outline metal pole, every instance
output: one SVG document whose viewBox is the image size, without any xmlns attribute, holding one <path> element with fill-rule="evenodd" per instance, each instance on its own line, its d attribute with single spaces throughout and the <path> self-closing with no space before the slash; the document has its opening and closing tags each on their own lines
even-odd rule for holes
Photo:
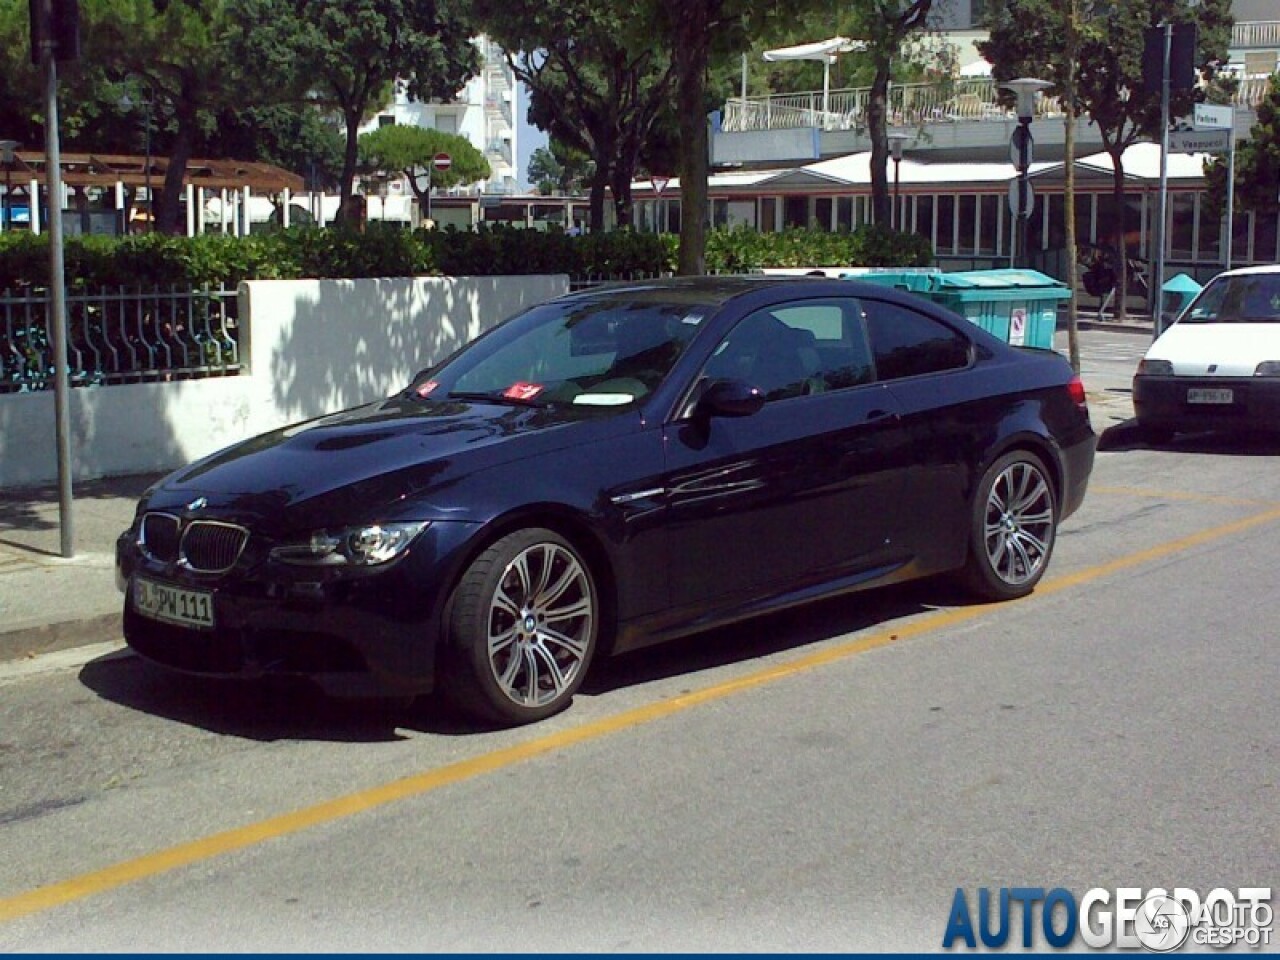
<svg viewBox="0 0 1280 960">
<path fill-rule="evenodd" d="M 1227 191 L 1226 238 L 1225 269 L 1230 270 L 1232 266 L 1233 248 L 1234 190 L 1235 156 L 1236 151 L 1234 136 L 1234 110 L 1233 113 L 1233 124 L 1230 133 L 1230 138 L 1228 154 L 1229 160 Z"/>
<path fill-rule="evenodd" d="M 1153 338 L 1161 334 L 1165 263 L 1167 204 L 1167 158 L 1169 147 L 1170 60 L 1173 26 L 1171 21 L 1164 24 L 1164 47 L 1162 65 L 1161 104 L 1161 138 L 1158 210 L 1155 234 L 1156 245 L 1155 270 L 1151 295 L 1153 327 Z M 1119 269 L 1127 269 L 1123 262 Z"/>
<path fill-rule="evenodd" d="M 61 178 L 56 64 L 50 43 L 46 42 L 41 54 L 45 83 L 46 149 L 46 178 L 49 201 L 51 322 L 54 357 L 55 414 L 60 515 L 60 539 L 61 555 L 65 558 L 74 557 L 73 502 L 71 467 L 68 364 L 67 357 L 67 330 L 63 249 L 63 226 L 61 212 L 62 182 Z M 32 209 L 36 206 L 37 197 L 33 197 Z"/>
<path fill-rule="evenodd" d="M 899 230 L 899 222 L 901 218 L 900 209 L 900 157 L 894 157 L 895 174 L 894 179 L 894 206 L 891 218 L 891 228 L 896 231 Z"/>
<path fill-rule="evenodd" d="M 152 104 L 149 98 L 144 101 L 145 113 L 144 149 L 145 157 L 145 185 L 147 196 L 147 232 L 154 231 L 154 204 L 151 183 L 151 110 Z"/>
</svg>

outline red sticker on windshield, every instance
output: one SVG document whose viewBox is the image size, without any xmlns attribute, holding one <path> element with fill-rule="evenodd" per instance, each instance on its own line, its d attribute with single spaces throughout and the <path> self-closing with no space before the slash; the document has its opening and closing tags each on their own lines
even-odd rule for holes
<svg viewBox="0 0 1280 960">
<path fill-rule="evenodd" d="M 437 381 L 431 380 L 419 385 L 416 390 L 417 394 L 421 397 L 427 397 L 438 385 Z"/>
<path fill-rule="evenodd" d="M 542 384 L 523 382 L 517 382 L 509 387 L 503 392 L 503 396 L 509 399 L 520 400 L 532 400 L 545 389 Z"/>
</svg>

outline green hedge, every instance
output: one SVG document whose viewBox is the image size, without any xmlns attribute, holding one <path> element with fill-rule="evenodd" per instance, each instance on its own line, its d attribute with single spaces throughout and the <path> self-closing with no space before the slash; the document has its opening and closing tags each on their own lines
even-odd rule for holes
<svg viewBox="0 0 1280 960">
<path fill-rule="evenodd" d="M 244 279 L 342 278 L 426 275 L 488 275 L 562 273 L 584 278 L 624 278 L 653 276 L 674 271 L 678 238 L 622 231 L 572 236 L 558 230 L 543 232 L 496 225 L 473 230 L 410 231 L 371 223 L 363 233 L 339 228 L 300 227 L 237 238 L 215 234 L 191 238 L 151 234 L 122 237 L 80 236 L 66 238 L 64 261 L 69 288 L 162 286 L 233 287 Z M 745 272 L 756 268 L 847 265 L 876 266 L 923 266 L 932 263 L 932 251 L 924 238 L 865 226 L 852 233 L 790 230 L 782 233 L 763 233 L 743 227 L 709 232 L 705 266 L 712 273 Z M 48 235 L 0 232 L 0 291 L 48 285 Z"/>
</svg>

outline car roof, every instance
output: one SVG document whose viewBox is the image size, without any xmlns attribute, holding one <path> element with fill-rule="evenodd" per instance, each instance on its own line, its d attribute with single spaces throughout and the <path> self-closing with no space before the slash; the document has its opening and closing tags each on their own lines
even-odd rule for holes
<svg viewBox="0 0 1280 960">
<path fill-rule="evenodd" d="M 807 285 L 825 283 L 829 286 L 850 282 L 815 276 L 773 276 L 761 274 L 735 274 L 686 277 L 665 277 L 646 280 L 606 283 L 567 294 L 559 300 L 592 299 L 603 297 L 625 297 L 630 300 L 711 305 L 717 306 L 743 294 L 771 288 L 799 289 Z"/>
<path fill-rule="evenodd" d="M 1217 274 L 1214 279 L 1218 277 L 1227 277 L 1242 276 L 1264 274 L 1280 274 L 1280 265 L 1274 264 L 1237 268 Z"/>
</svg>

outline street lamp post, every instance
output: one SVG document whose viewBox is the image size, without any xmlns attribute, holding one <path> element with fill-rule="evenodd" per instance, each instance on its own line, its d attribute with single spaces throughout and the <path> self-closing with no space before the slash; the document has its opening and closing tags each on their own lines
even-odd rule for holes
<svg viewBox="0 0 1280 960">
<path fill-rule="evenodd" d="M 894 166 L 894 199 L 893 212 L 891 218 L 891 228 L 899 231 L 902 218 L 900 199 L 900 165 L 903 155 L 905 143 L 910 137 L 906 133 L 895 132 L 887 135 Z"/>
<path fill-rule="evenodd" d="M 148 217 L 146 222 L 148 232 L 152 231 L 154 224 L 154 206 L 151 183 L 151 115 L 152 101 L 148 98 L 140 100 L 136 104 L 127 94 L 121 98 L 120 104 L 126 110 L 130 110 L 136 105 L 142 106 L 144 110 L 144 152 L 145 156 L 144 174 L 145 190 L 147 197 L 147 211 Z"/>
<path fill-rule="evenodd" d="M 5 193 L 3 205 L 0 209 L 0 230 L 8 230 L 12 228 L 11 217 L 12 206 L 11 199 L 11 179 L 12 165 L 15 159 L 15 151 L 19 143 L 13 140 L 0 140 L 0 158 L 5 166 Z"/>
<path fill-rule="evenodd" d="M 1020 78 L 1002 82 L 998 86 L 1014 93 L 1016 97 L 1016 111 L 1019 123 L 1012 136 L 1010 146 L 1011 160 L 1019 175 L 1010 192 L 1009 205 L 1015 221 L 1015 234 L 1010 253 L 1010 264 L 1015 267 L 1017 255 L 1026 255 L 1026 226 L 1034 206 L 1034 197 L 1029 178 L 1029 169 L 1033 155 L 1033 139 L 1029 128 L 1034 116 L 1035 98 L 1036 93 L 1053 85 L 1049 82 L 1032 78 Z"/>
</svg>

